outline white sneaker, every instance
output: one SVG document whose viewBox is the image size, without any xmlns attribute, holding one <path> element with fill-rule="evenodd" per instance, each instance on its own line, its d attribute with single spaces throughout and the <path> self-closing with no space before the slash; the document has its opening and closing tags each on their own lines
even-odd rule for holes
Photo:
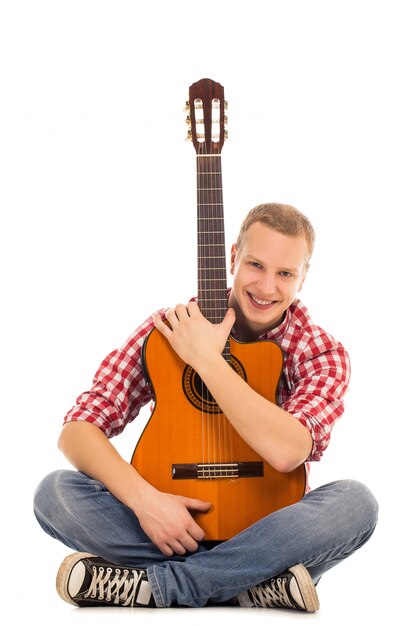
<svg viewBox="0 0 417 626">
<path fill-rule="evenodd" d="M 319 608 L 319 602 L 315 586 L 308 571 L 301 563 L 291 568 L 286 572 L 249 589 L 249 590 L 240 594 L 237 599 L 240 606 L 252 607 L 273 608 L 281 607 L 298 609 L 308 612 L 316 612 Z"/>
<path fill-rule="evenodd" d="M 155 607 L 155 603 L 147 577 L 145 569 L 128 568 L 110 563 L 99 557 L 86 553 L 75 553 L 66 557 L 58 570 L 56 582 L 57 591 L 61 598 L 71 604 L 82 607 L 110 605 L 136 607 Z"/>
</svg>

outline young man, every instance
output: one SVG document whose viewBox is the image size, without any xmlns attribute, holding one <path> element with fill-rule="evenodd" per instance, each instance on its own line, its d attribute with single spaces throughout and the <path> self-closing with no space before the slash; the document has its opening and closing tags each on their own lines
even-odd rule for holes
<svg viewBox="0 0 417 626">
<path fill-rule="evenodd" d="M 152 399 L 152 391 L 140 364 L 143 342 L 154 326 L 166 337 L 175 352 L 198 373 L 237 432 L 271 466 L 284 473 L 311 461 L 319 461 L 329 442 L 332 427 L 343 412 L 343 399 L 349 380 L 349 359 L 343 346 L 311 321 L 306 308 L 297 298 L 306 276 L 314 244 L 314 230 L 305 216 L 289 205 L 269 204 L 257 206 L 247 215 L 231 254 L 231 273 L 234 279 L 229 298 L 229 308 L 221 324 L 212 324 L 202 315 L 195 301 L 156 313 L 134 332 L 122 348 L 110 354 L 99 368 L 91 390 L 82 394 L 67 415 L 59 442 L 60 449 L 78 471 L 59 470 L 44 478 L 35 495 L 35 515 L 45 531 L 77 552 L 64 559 L 57 576 L 57 591 L 65 601 L 81 606 L 106 605 L 173 607 L 180 606 L 198 607 L 220 603 L 261 607 L 289 607 L 313 613 L 319 606 L 315 585 L 325 572 L 362 546 L 370 538 L 377 521 L 377 503 L 367 488 L 354 480 L 337 481 L 307 492 L 300 502 L 276 511 L 230 539 L 212 547 L 204 542 L 204 533 L 192 515 L 209 511 L 210 502 L 161 492 L 144 480 L 130 464 L 122 459 L 109 440 L 136 417 L 141 407 Z M 279 343 L 284 354 L 284 367 L 275 404 L 256 393 L 227 363 L 221 353 L 230 334 L 242 342 L 265 338 Z"/>
</svg>

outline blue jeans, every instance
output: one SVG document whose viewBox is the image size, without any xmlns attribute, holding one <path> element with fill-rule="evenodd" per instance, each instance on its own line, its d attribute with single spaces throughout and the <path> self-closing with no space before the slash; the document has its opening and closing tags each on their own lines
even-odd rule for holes
<svg viewBox="0 0 417 626">
<path fill-rule="evenodd" d="M 184 606 L 195 607 L 224 603 L 236 597 L 239 593 L 300 563 L 305 565 L 316 583 L 326 571 L 353 553 L 369 539 L 377 522 L 378 504 L 368 488 L 356 481 L 344 480 L 333 482 L 311 491 L 300 502 L 271 514 L 229 540 L 212 547 L 203 543 L 196 552 L 169 558 L 163 555 L 142 530 L 134 513 L 114 497 L 101 483 L 77 471 L 59 470 L 48 475 L 37 488 L 35 495 L 35 514 L 42 528 L 49 534 L 73 550 L 89 552 L 117 564 L 146 569 L 157 607 Z"/>
</svg>

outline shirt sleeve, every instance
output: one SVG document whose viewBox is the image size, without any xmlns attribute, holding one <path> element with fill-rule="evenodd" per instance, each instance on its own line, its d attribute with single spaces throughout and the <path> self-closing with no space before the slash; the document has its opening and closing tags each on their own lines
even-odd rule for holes
<svg viewBox="0 0 417 626">
<path fill-rule="evenodd" d="M 290 383 L 290 394 L 286 401 L 282 404 L 282 408 L 296 417 L 310 432 L 313 442 L 311 453 L 307 461 L 319 461 L 327 447 L 329 443 L 332 429 L 337 420 L 344 414 L 344 397 L 347 390 L 350 376 L 350 362 L 348 354 L 342 345 L 328 336 L 320 336 L 304 348 L 294 366 L 292 379 Z"/>
<path fill-rule="evenodd" d="M 96 425 L 110 438 L 122 432 L 126 425 L 138 415 L 140 408 L 152 400 L 152 391 L 142 367 L 142 352 L 144 341 L 154 327 L 153 320 L 151 316 L 134 332 L 121 348 L 110 353 L 102 362 L 94 377 L 91 389 L 84 392 L 76 399 L 76 403 L 65 416 L 64 423 L 75 421 L 87 421 Z M 165 312 L 158 311 L 163 316 Z"/>
</svg>

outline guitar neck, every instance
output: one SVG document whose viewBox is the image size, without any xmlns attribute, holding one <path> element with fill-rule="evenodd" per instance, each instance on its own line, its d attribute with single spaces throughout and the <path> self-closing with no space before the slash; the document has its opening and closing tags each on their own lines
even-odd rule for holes
<svg viewBox="0 0 417 626">
<path fill-rule="evenodd" d="M 220 155 L 197 155 L 197 217 L 198 237 L 197 241 L 198 249 L 198 297 L 200 309 L 206 318 L 213 323 L 221 322 L 227 309 L 227 286 L 224 223 L 221 160 Z"/>
</svg>

